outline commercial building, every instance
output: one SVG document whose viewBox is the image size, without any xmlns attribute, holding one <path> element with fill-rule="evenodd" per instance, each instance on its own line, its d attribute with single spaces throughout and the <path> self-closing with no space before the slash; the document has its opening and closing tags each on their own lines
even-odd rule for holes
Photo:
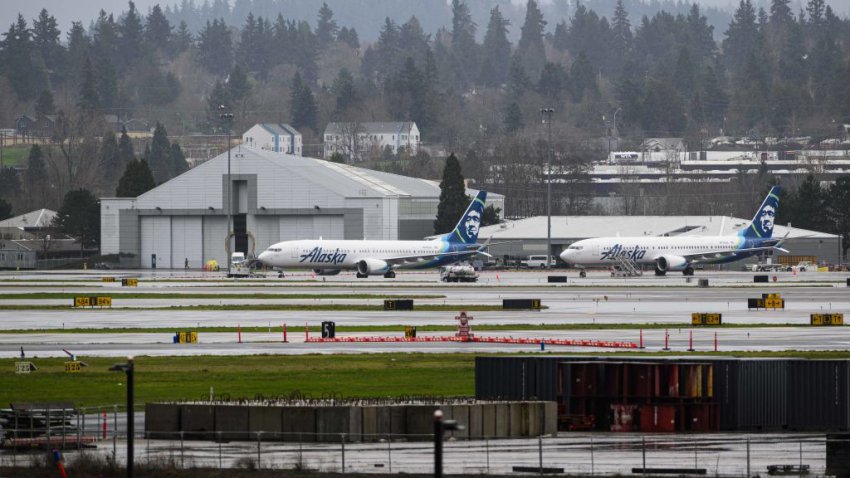
<svg viewBox="0 0 850 478">
<path fill-rule="evenodd" d="M 255 125 L 242 134 L 242 141 L 244 145 L 250 147 L 301 156 L 303 143 L 302 136 L 295 128 L 287 124 L 279 123 L 261 123 Z"/>
<path fill-rule="evenodd" d="M 597 237 L 631 236 L 713 236 L 733 234 L 747 226 L 750 220 L 726 216 L 552 216 L 552 254 L 557 257 L 568 245 L 580 240 Z M 547 216 L 537 216 L 519 220 L 507 221 L 502 224 L 480 228 L 479 241 L 483 242 L 491 238 L 493 243 L 511 241 L 491 247 L 491 254 L 498 257 L 523 258 L 527 255 L 546 254 L 547 232 Z M 791 253 L 776 256 L 775 262 L 779 262 L 782 255 L 801 256 L 817 262 L 836 264 L 841 262 L 842 240 L 841 236 L 826 233 L 775 225 L 774 237 L 789 237 L 783 245 Z M 757 257 L 733 263 L 730 267 L 756 261 Z"/>
<path fill-rule="evenodd" d="M 227 224 L 228 156 L 222 154 L 151 190 L 137 198 L 101 198 L 101 248 L 103 254 L 121 254 L 135 262 L 124 261 L 128 266 L 168 268 L 199 268 L 210 259 L 224 264 L 228 257 L 228 247 L 249 254 L 258 253 L 278 241 L 315 238 L 336 239 L 420 239 L 433 233 L 440 190 L 436 182 L 364 169 L 322 160 L 241 146 L 231 149 L 231 191 L 234 235 L 229 242 Z M 498 207 L 504 207 L 504 196 L 492 195 L 487 199 Z"/>
</svg>

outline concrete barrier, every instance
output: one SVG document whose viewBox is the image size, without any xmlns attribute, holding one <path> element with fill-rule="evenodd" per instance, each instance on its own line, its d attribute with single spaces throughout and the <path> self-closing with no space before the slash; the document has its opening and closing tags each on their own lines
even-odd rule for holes
<svg viewBox="0 0 850 478">
<path fill-rule="evenodd" d="M 317 440 L 316 433 L 316 407 L 308 407 L 288 406 L 281 409 L 282 421 L 282 427 L 284 435 L 284 441 L 294 441 L 312 442 Z"/>
<path fill-rule="evenodd" d="M 145 437 L 152 438 L 173 439 L 177 437 L 177 433 L 181 430 L 180 407 L 170 404 L 165 404 L 149 403 L 145 405 Z"/>
<path fill-rule="evenodd" d="M 444 404 L 432 404 L 410 403 L 393 405 L 352 403 L 343 405 L 333 404 L 276 405 L 267 403 L 249 404 L 207 403 L 185 404 L 161 404 L 151 403 L 146 405 L 145 427 L 146 437 L 179 439 L 178 432 L 183 432 L 186 439 L 217 439 L 220 435 L 223 440 L 255 440 L 259 431 L 264 441 L 338 442 L 344 439 L 351 442 L 384 440 L 390 435 L 396 440 L 430 440 L 433 430 L 433 412 L 438 409 L 443 410 L 445 420 L 454 420 L 463 425 L 465 429 L 447 432 L 447 438 L 464 439 L 532 437 L 542 434 L 555 434 L 557 430 L 557 406 L 555 402 L 457 402 Z"/>
<path fill-rule="evenodd" d="M 249 407 L 236 405 L 216 405 L 214 408 L 214 416 L 215 432 L 221 432 L 222 439 L 229 440 L 240 440 L 253 439 L 257 436 L 249 434 L 250 424 L 249 416 L 250 412 Z"/>
</svg>

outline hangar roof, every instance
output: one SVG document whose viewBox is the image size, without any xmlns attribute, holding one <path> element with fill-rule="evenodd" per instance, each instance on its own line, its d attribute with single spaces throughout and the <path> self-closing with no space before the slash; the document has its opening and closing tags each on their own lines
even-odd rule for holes
<svg viewBox="0 0 850 478">
<path fill-rule="evenodd" d="M 57 213 L 58 212 L 47 209 L 40 209 L 34 211 L 0 221 L 0 228 L 16 228 L 20 229 L 29 228 L 45 228 L 50 226 Z"/>
<path fill-rule="evenodd" d="M 298 202 L 304 202 L 307 207 L 323 202 L 317 198 L 326 198 L 334 202 L 351 198 L 395 197 L 432 198 L 440 196 L 440 189 L 436 182 L 427 180 L 371 170 L 324 160 L 253 148 L 242 145 L 231 149 L 231 174 L 236 175 L 257 175 L 259 192 L 265 204 L 285 202 L 293 207 L 299 207 Z M 222 178 L 227 172 L 227 153 L 225 152 L 139 196 L 137 203 L 139 208 L 165 207 L 176 208 L 199 207 L 221 204 Z"/>
<path fill-rule="evenodd" d="M 581 239 L 608 236 L 662 236 L 666 234 L 672 236 L 715 235 L 732 234 L 749 224 L 749 220 L 726 216 L 552 216 L 552 237 L 560 239 Z M 537 216 L 518 220 L 508 221 L 498 225 L 482 227 L 479 234 L 479 239 L 491 237 L 495 239 L 546 239 L 547 216 Z M 835 238 L 835 235 L 791 227 L 789 238 Z M 774 237 L 782 237 L 790 230 L 786 226 L 775 225 Z"/>
</svg>

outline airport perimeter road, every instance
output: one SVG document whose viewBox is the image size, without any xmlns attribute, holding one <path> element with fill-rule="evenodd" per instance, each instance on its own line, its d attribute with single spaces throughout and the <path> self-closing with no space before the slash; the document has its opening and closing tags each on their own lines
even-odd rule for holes
<svg viewBox="0 0 850 478">
<path fill-rule="evenodd" d="M 172 344 L 172 335 L 167 333 L 89 334 L 0 334 L 0 358 L 16 358 L 23 346 L 28 356 L 49 357 L 64 357 L 63 348 L 69 348 L 80 356 L 125 356 L 129 354 L 140 356 L 194 355 L 335 354 L 420 352 L 425 353 L 507 353 L 540 352 L 540 345 L 524 345 L 446 342 L 426 343 L 304 343 L 304 333 L 288 334 L 289 343 L 282 343 L 282 333 L 279 327 L 270 333 L 241 333 L 242 343 L 238 343 L 237 333 L 200 333 L 198 344 Z M 693 347 L 696 353 L 713 351 L 716 331 L 719 351 L 778 351 L 801 350 L 814 351 L 850 349 L 850 328 L 773 328 L 693 329 Z M 623 341 L 639 343 L 640 330 L 621 330 L 480 332 L 478 336 L 499 337 Z M 670 353 L 686 353 L 690 347 L 690 329 L 668 329 Z M 645 351 L 661 352 L 665 344 L 665 329 L 643 331 Z M 582 352 L 616 352 L 624 349 L 556 346 L 549 345 L 544 348 L 549 353 Z M 338 334 L 337 337 L 379 335 L 399 337 L 403 334 Z M 420 335 L 446 336 L 450 333 L 420 333 Z"/>
</svg>

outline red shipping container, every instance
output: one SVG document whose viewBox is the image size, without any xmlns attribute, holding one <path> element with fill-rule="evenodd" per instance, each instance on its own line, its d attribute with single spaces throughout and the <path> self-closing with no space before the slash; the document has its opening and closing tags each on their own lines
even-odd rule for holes
<svg viewBox="0 0 850 478">
<path fill-rule="evenodd" d="M 671 433 L 675 431 L 676 427 L 675 414 L 675 406 L 653 405 L 645 405 L 640 408 L 639 414 L 640 428 L 641 432 L 656 433 Z"/>
</svg>

